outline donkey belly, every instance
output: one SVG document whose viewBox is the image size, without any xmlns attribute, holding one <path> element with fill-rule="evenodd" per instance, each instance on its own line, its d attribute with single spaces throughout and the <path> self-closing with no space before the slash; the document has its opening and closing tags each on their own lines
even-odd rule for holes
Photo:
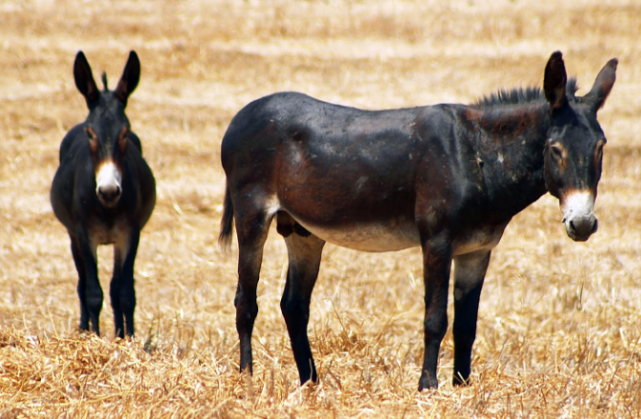
<svg viewBox="0 0 641 419">
<path fill-rule="evenodd" d="M 453 252 L 455 256 L 481 251 L 490 251 L 498 244 L 507 225 L 507 223 L 503 224 L 478 227 L 474 229 L 471 229 L 459 235 L 453 242 Z"/>
<path fill-rule="evenodd" d="M 369 252 L 379 252 L 396 251 L 418 246 L 420 243 L 418 232 L 413 224 L 394 221 L 375 223 L 355 223 L 347 225 L 335 226 L 325 226 L 308 222 L 298 220 L 296 221 L 313 234 L 326 241 L 336 245 L 352 249 Z"/>
</svg>

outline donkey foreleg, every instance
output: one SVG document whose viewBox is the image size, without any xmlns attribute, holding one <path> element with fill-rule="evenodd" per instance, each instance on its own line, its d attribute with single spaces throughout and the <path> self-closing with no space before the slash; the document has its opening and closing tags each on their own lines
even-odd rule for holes
<svg viewBox="0 0 641 419">
<path fill-rule="evenodd" d="M 71 251 L 78 275 L 77 292 L 79 297 L 81 314 L 80 317 L 79 329 L 83 331 L 89 331 L 89 315 L 86 300 L 86 272 L 84 263 L 77 238 L 70 234 L 71 244 Z"/>
<path fill-rule="evenodd" d="M 100 333 L 99 318 L 104 298 L 103 292 L 98 277 L 96 250 L 95 245 L 91 244 L 87 235 L 84 231 L 80 231 L 76 236 L 70 234 L 72 253 L 79 277 L 77 289 L 80 301 L 81 309 L 80 330 L 89 330 L 89 322 L 91 322 L 91 328 L 98 336 Z"/>
<path fill-rule="evenodd" d="M 124 320 L 123 313 L 120 302 L 120 291 L 122 278 L 123 258 L 122 253 L 116 244 L 114 247 L 114 256 L 113 275 L 110 284 L 110 296 L 114 319 L 115 336 L 122 338 L 124 337 Z"/>
<path fill-rule="evenodd" d="M 453 385 L 460 385 L 467 384 L 471 370 L 471 360 L 472 348 L 476 334 L 478 310 L 480 297 L 485 275 L 488 267 L 491 254 L 488 250 L 455 257 L 454 290 L 454 323 L 453 328 L 454 350 L 454 368 Z"/>
<path fill-rule="evenodd" d="M 140 237 L 140 231 L 136 228 L 131 228 L 129 235 L 126 240 L 121 243 L 116 243 L 114 247 L 114 264 L 113 277 L 110 286 L 110 294 L 114 317 L 115 335 L 123 339 L 125 335 L 130 336 L 134 336 L 134 314 L 136 303 L 134 272 L 134 264 Z"/>
<path fill-rule="evenodd" d="M 423 366 L 419 382 L 419 391 L 428 388 L 438 388 L 437 373 L 438 358 L 441 342 L 447 330 L 447 311 L 448 289 L 452 258 L 450 240 L 443 234 L 423 241 L 424 275 L 425 296 L 424 339 L 424 355 Z"/>
<path fill-rule="evenodd" d="M 286 284 L 280 305 L 286 322 L 291 341 L 292 348 L 299 373 L 301 385 L 310 380 L 317 383 L 317 373 L 309 343 L 307 330 L 309 319 L 309 310 L 312 292 L 318 275 L 324 241 L 313 235 L 301 236 L 299 232 L 295 232 L 285 237 L 288 251 L 289 261 Z M 280 218 L 279 216 L 279 232 L 281 231 Z"/>
</svg>

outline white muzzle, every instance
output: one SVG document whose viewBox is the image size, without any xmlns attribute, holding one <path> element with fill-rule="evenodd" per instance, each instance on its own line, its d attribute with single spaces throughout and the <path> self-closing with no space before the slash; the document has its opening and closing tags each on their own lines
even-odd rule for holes
<svg viewBox="0 0 641 419">
<path fill-rule="evenodd" d="M 592 191 L 578 190 L 565 195 L 564 199 L 561 203 L 561 209 L 564 215 L 563 222 L 565 225 L 568 236 L 576 241 L 585 241 L 598 229 L 598 221 L 594 213 L 594 207 L 595 199 Z"/>
</svg>

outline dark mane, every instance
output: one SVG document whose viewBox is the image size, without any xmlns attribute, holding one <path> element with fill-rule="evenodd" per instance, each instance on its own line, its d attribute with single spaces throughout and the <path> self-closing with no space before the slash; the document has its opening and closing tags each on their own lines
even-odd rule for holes
<svg viewBox="0 0 641 419">
<path fill-rule="evenodd" d="M 480 98 L 474 105 L 481 107 L 490 107 L 498 105 L 518 105 L 545 100 L 543 92 L 540 87 L 529 87 L 523 88 L 521 87 L 508 90 L 503 89 L 484 97 Z M 578 89 L 578 85 L 576 79 L 573 77 L 568 79 L 566 87 L 566 93 L 568 97 L 573 98 L 575 93 Z"/>
<path fill-rule="evenodd" d="M 106 72 L 103 72 L 102 75 L 102 79 L 105 91 L 108 91 L 108 85 Z"/>
</svg>

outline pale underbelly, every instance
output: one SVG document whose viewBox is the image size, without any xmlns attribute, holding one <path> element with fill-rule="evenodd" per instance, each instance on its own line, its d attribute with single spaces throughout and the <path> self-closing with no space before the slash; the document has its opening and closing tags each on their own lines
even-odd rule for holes
<svg viewBox="0 0 641 419">
<path fill-rule="evenodd" d="M 420 245 L 420 238 L 418 232 L 414 226 L 409 224 L 393 227 L 378 224 L 363 224 L 350 226 L 332 227 L 317 226 L 308 224 L 301 223 L 306 229 L 318 237 L 328 242 L 339 246 L 361 251 L 372 252 L 381 252 L 396 251 L 418 246 Z"/>
<path fill-rule="evenodd" d="M 482 251 L 489 251 L 497 246 L 508 223 L 502 225 L 483 227 L 471 230 L 459 235 L 453 242 L 453 254 L 454 256 L 467 254 Z"/>
<path fill-rule="evenodd" d="M 369 252 L 383 252 L 396 251 L 419 246 L 421 244 L 419 232 L 415 225 L 408 223 L 394 226 L 378 224 L 363 224 L 351 226 L 333 227 L 318 226 L 298 221 L 306 229 L 318 237 L 328 242 L 342 247 Z M 499 243 L 506 225 L 487 227 L 467 231 L 452 240 L 452 252 L 453 256 L 461 255 L 481 251 L 490 251 Z"/>
</svg>

